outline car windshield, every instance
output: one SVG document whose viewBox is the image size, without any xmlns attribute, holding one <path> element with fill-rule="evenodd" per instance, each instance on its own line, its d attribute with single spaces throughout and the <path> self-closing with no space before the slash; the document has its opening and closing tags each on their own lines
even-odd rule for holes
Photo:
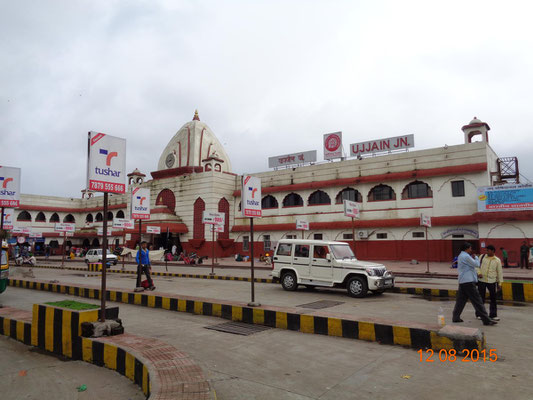
<svg viewBox="0 0 533 400">
<path fill-rule="evenodd" d="M 332 252 L 335 259 L 355 259 L 355 256 L 351 249 L 349 245 L 330 245 L 330 248 Z"/>
</svg>

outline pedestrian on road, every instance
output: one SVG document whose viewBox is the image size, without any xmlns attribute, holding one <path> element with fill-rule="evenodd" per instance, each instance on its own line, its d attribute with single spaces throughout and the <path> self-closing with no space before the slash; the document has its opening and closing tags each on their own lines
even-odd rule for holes
<svg viewBox="0 0 533 400">
<path fill-rule="evenodd" d="M 529 255 L 529 246 L 526 241 L 523 241 L 522 245 L 520 248 L 520 268 L 523 269 L 523 268 L 530 269 L 528 261 Z"/>
<path fill-rule="evenodd" d="M 501 247 L 500 249 L 502 252 L 502 256 L 504 264 L 503 266 L 504 268 L 508 268 L 509 267 L 508 262 L 508 252 L 504 249 L 506 248 Z"/>
<path fill-rule="evenodd" d="M 501 262 L 499 258 L 495 256 L 495 247 L 489 244 L 486 248 L 487 253 L 481 257 L 481 266 L 478 272 L 478 288 L 481 298 L 484 304 L 486 292 L 487 288 L 490 296 L 490 302 L 489 317 L 496 321 L 500 320 L 497 316 L 497 292 L 501 289 L 503 282 L 503 275 Z M 476 317 L 481 320 L 481 317 L 476 311 Z"/>
<path fill-rule="evenodd" d="M 495 325 L 497 322 L 489 318 L 476 286 L 478 279 L 476 269 L 480 267 L 479 258 L 473 254 L 472 245 L 466 241 L 461 247 L 461 252 L 458 257 L 458 277 L 459 287 L 457 293 L 456 303 L 453 312 L 452 322 L 459 323 L 464 321 L 460 318 L 468 299 L 471 303 L 482 320 L 484 325 Z"/>
<path fill-rule="evenodd" d="M 155 290 L 155 287 L 151 278 L 150 272 L 151 266 L 149 256 L 149 252 L 146 241 L 142 241 L 141 246 L 137 253 L 136 257 L 136 261 L 138 265 L 137 274 L 137 279 L 135 291 L 143 291 L 144 289 L 141 282 L 143 272 L 146 276 L 148 281 L 148 285 L 150 290 Z"/>
<path fill-rule="evenodd" d="M 48 259 L 50 255 L 51 251 L 51 249 L 50 245 L 46 245 L 45 250 L 45 258 Z"/>
</svg>

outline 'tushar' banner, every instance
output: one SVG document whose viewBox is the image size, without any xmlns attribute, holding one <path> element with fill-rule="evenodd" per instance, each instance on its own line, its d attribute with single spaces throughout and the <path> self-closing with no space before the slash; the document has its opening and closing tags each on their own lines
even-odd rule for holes
<svg viewBox="0 0 533 400">
<path fill-rule="evenodd" d="M 20 202 L 20 187 L 21 169 L 12 167 L 0 166 L 0 207 L 18 207 Z"/>
<path fill-rule="evenodd" d="M 13 229 L 14 225 L 13 224 L 13 218 L 15 210 L 16 209 L 10 208 L 6 208 L 4 209 L 3 218 L 3 227 L 6 231 L 7 230 Z"/>
<path fill-rule="evenodd" d="M 131 219 L 150 219 L 150 188 L 135 188 L 132 190 L 131 205 Z"/>
<path fill-rule="evenodd" d="M 88 159 L 87 186 L 89 190 L 101 192 L 122 193 L 126 192 L 125 178 L 126 158 L 126 140 L 121 138 L 91 131 L 88 135 Z"/>
</svg>

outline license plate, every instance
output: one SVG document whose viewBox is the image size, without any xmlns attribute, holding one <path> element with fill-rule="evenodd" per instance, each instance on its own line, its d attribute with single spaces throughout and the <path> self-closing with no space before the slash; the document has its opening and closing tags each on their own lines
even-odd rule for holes
<svg viewBox="0 0 533 400">
<path fill-rule="evenodd" d="M 392 279 L 385 279 L 385 285 L 390 285 L 394 282 L 393 281 Z"/>
</svg>

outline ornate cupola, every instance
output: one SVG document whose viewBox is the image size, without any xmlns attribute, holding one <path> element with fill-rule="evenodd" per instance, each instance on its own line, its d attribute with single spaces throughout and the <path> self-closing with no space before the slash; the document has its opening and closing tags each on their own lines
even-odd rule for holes
<svg viewBox="0 0 533 400">
<path fill-rule="evenodd" d="M 490 128 L 488 124 L 474 117 L 474 118 L 469 124 L 462 127 L 464 134 L 465 143 L 472 143 L 472 138 L 479 135 L 482 137 L 481 141 L 488 143 L 488 132 Z"/>
</svg>

